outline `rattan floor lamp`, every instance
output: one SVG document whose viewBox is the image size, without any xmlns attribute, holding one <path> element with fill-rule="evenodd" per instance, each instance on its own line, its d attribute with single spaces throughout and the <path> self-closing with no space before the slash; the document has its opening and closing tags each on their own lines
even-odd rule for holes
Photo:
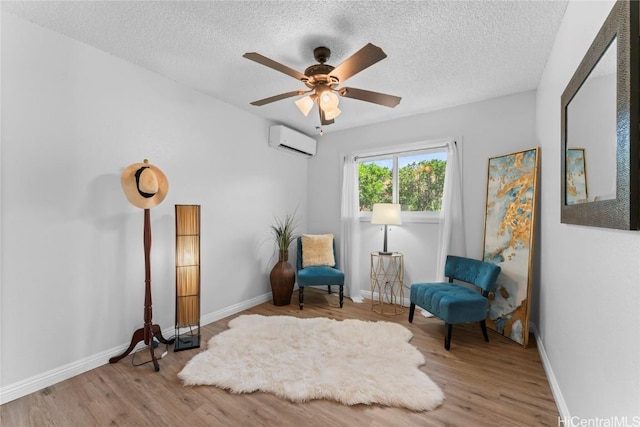
<svg viewBox="0 0 640 427">
<path fill-rule="evenodd" d="M 175 341 L 174 352 L 200 347 L 200 205 L 175 205 L 176 235 L 176 308 Z"/>
</svg>

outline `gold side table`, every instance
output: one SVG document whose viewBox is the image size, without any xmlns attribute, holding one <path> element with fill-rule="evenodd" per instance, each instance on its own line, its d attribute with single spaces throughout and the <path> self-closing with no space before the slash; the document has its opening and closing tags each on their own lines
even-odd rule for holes
<svg viewBox="0 0 640 427">
<path fill-rule="evenodd" d="M 385 315 L 396 315 L 404 313 L 403 303 L 404 301 L 404 290 L 403 283 L 404 269 L 403 254 L 396 252 L 389 254 L 381 254 L 378 252 L 371 252 L 370 278 L 372 303 L 372 311 Z M 389 310 L 385 311 L 385 298 L 388 302 L 387 307 Z"/>
</svg>

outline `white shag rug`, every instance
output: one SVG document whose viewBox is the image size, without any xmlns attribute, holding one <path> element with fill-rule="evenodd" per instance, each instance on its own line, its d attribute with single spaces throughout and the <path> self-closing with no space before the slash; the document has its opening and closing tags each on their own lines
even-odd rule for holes
<svg viewBox="0 0 640 427">
<path fill-rule="evenodd" d="M 229 322 L 229 329 L 214 336 L 208 343 L 208 349 L 194 356 L 178 375 L 185 385 L 213 385 L 235 393 L 268 392 L 295 402 L 303 402 L 315 399 L 331 399 L 346 405 L 373 404 L 407 408 L 414 411 L 432 410 L 439 406 L 444 398 L 442 390 L 418 367 L 426 363 L 423 354 L 409 343 L 413 335 L 407 328 L 395 323 L 383 321 L 373 322 L 349 319 L 341 321 L 324 318 L 300 318 L 289 316 L 242 315 Z"/>
</svg>

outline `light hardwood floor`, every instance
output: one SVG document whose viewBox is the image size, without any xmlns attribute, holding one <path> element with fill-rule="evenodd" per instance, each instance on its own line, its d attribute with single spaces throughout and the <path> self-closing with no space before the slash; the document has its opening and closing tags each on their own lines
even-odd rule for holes
<svg viewBox="0 0 640 427">
<path fill-rule="evenodd" d="M 277 307 L 268 302 L 239 314 L 288 315 L 303 317 L 328 317 L 340 320 L 348 318 L 393 321 L 408 327 L 415 335 L 410 342 L 425 354 L 426 364 L 421 367 L 441 388 L 445 395 L 445 402 L 434 411 L 417 413 L 405 409 L 362 405 L 351 407 L 324 400 L 295 404 L 266 393 L 235 395 L 214 387 L 183 387 L 177 378 L 177 374 L 191 357 L 205 349 L 208 338 L 226 329 L 232 316 L 202 327 L 202 348 L 174 353 L 171 347 L 167 356 L 160 361 L 160 372 L 155 372 L 151 364 L 133 367 L 131 355 L 114 365 L 109 364 L 6 404 L 0 407 L 0 424 L 4 426 L 331 426 L 558 426 L 558 412 L 533 337 L 528 341 L 532 344 L 526 349 L 490 331 L 490 343 L 485 343 L 478 324 L 454 325 L 451 351 L 443 348 L 444 326 L 439 319 L 422 317 L 417 310 L 413 324 L 408 323 L 408 309 L 401 315 L 385 316 L 372 312 L 369 299 L 363 304 L 356 304 L 345 298 L 344 307 L 340 310 L 336 294 L 329 295 L 319 287 L 305 292 L 305 309 L 299 311 L 295 292 L 290 306 Z M 141 361 L 148 351 L 136 355 L 136 361 Z"/>
</svg>

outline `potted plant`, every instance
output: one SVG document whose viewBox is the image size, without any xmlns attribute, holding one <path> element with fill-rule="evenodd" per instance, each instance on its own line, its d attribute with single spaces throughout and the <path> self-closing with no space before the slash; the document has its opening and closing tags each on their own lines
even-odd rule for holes
<svg viewBox="0 0 640 427">
<path fill-rule="evenodd" d="M 295 271 L 292 265 L 288 261 L 288 251 L 289 247 L 298 236 L 296 233 L 297 219 L 295 214 L 288 214 L 283 218 L 276 218 L 274 223 L 271 227 L 272 236 L 275 242 L 279 257 L 278 261 L 273 268 L 270 274 L 270 279 L 274 305 L 279 306 L 289 305 L 291 300 L 293 289 L 295 282 Z"/>
</svg>

